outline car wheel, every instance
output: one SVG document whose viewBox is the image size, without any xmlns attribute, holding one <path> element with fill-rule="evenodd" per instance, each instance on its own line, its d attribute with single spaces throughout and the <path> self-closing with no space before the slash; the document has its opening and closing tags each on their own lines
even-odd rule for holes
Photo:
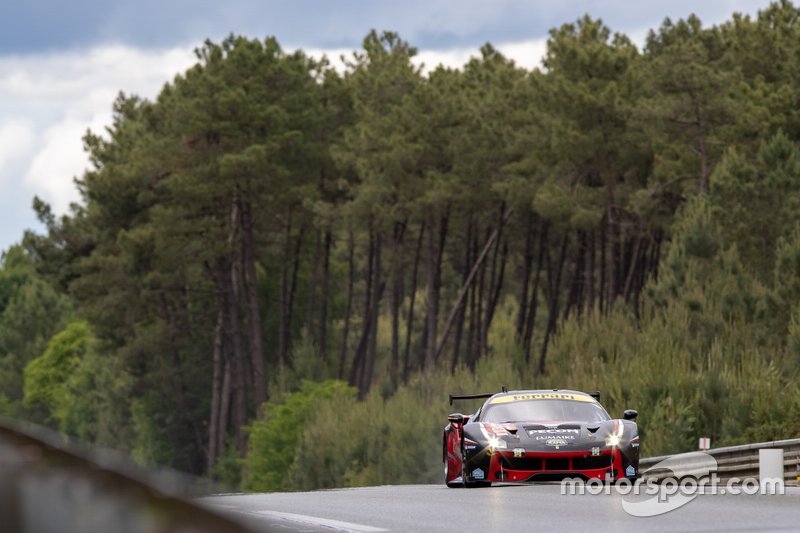
<svg viewBox="0 0 800 533">
<path fill-rule="evenodd" d="M 450 469 L 451 464 L 450 461 L 445 461 L 444 467 L 445 483 L 447 487 L 452 488 L 460 488 L 464 486 L 461 479 L 458 475 L 451 474 Z"/>
</svg>

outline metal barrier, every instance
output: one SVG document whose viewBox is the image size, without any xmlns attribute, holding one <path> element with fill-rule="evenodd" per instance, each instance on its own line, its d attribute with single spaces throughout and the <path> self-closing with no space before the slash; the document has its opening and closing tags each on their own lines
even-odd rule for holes
<svg viewBox="0 0 800 533">
<path fill-rule="evenodd" d="M 12 533 L 87 532 L 150 532 L 157 531 L 198 532 L 249 532 L 243 525 L 189 501 L 188 496 L 197 486 L 197 479 L 176 472 L 147 470 L 135 464 L 124 455 L 107 450 L 88 450 L 69 444 L 59 435 L 43 428 L 3 419 L 0 423 L 0 531 Z"/>
<path fill-rule="evenodd" d="M 788 439 L 786 440 L 773 441 L 712 449 L 705 452 L 716 460 L 716 475 L 724 482 L 734 477 L 741 478 L 759 478 L 759 449 L 772 448 L 782 449 L 784 453 L 784 479 L 787 486 L 798 484 L 798 477 L 800 466 L 800 439 Z M 679 458 L 680 454 L 675 456 L 661 456 L 640 459 L 640 469 L 644 476 L 662 477 L 670 474 L 656 471 L 653 467 L 665 460 Z M 688 475 L 692 475 L 692 458 L 697 453 L 687 454 L 688 460 L 683 469 Z M 649 473 L 648 469 L 653 469 Z"/>
</svg>

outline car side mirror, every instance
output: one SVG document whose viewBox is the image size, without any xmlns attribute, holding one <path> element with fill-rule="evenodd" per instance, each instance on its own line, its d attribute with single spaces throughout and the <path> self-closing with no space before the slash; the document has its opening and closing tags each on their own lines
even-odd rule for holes
<svg viewBox="0 0 800 533">
<path fill-rule="evenodd" d="M 636 419 L 638 415 L 638 411 L 631 409 L 629 409 L 624 411 L 623 415 L 623 419 L 626 420 L 634 420 Z"/>
<path fill-rule="evenodd" d="M 448 419 L 451 424 L 456 425 L 463 425 L 464 421 L 465 421 L 465 417 L 463 414 L 459 413 L 454 413 L 449 415 L 448 414 Z"/>
</svg>

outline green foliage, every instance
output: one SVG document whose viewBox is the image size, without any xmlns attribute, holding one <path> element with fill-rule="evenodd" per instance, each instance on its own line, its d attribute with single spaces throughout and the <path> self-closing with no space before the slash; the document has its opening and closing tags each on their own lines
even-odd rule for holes
<svg viewBox="0 0 800 533">
<path fill-rule="evenodd" d="M 566 322 L 553 346 L 553 360 L 559 360 L 552 374 L 583 388 L 600 388 L 612 413 L 631 406 L 639 409 L 644 454 L 656 455 L 694 449 L 698 436 L 709 436 L 718 444 L 742 442 L 759 436 L 788 435 L 791 431 L 777 431 L 780 410 L 796 403 L 798 366 L 791 352 L 797 329 L 794 320 L 789 329 L 789 351 L 780 335 L 776 336 L 775 297 L 741 261 L 735 246 L 726 245 L 721 228 L 726 215 L 719 214 L 705 197 L 694 198 L 676 220 L 671 243 L 658 280 L 647 289 L 650 298 L 637 325 L 625 309 L 617 309 L 608 316 L 581 321 L 574 319 Z M 788 241 L 780 247 L 776 278 L 783 279 L 778 291 L 789 291 L 794 279 L 793 269 L 794 241 Z"/>
<path fill-rule="evenodd" d="M 373 392 L 362 402 L 332 398 L 319 404 L 297 442 L 297 450 L 286 480 L 286 487 L 293 490 L 386 484 L 437 483 L 441 481 L 441 432 L 447 417 L 447 393 L 470 392 L 477 390 L 499 390 L 502 385 L 522 386 L 509 358 L 498 356 L 480 360 L 475 373 L 461 366 L 454 374 L 442 367 L 433 372 L 418 375 L 389 398 Z M 479 404 L 473 401 L 473 405 L 461 405 L 452 409 L 476 408 Z"/>
<path fill-rule="evenodd" d="M 53 337 L 47 344 L 47 348 L 41 356 L 31 361 L 24 370 L 25 388 L 24 402 L 28 405 L 40 404 L 46 407 L 53 413 L 60 410 L 62 406 L 66 383 L 70 376 L 74 374 L 90 349 L 91 335 L 89 326 L 86 322 L 80 321 L 69 324 L 66 329 Z"/>
<path fill-rule="evenodd" d="M 0 394 L 0 416 L 5 417 L 12 417 L 14 414 L 14 407 L 12 403 L 6 395 Z"/>
<path fill-rule="evenodd" d="M 33 205 L 48 234 L 32 234 L 4 253 L 0 270 L 0 412 L 49 423 L 80 439 L 128 450 L 140 461 L 163 463 L 255 490 L 307 489 L 345 485 L 440 481 L 439 445 L 448 392 L 537 387 L 600 389 L 612 414 L 638 407 L 645 454 L 690 450 L 700 435 L 721 443 L 789 435 L 800 413 L 796 383 L 800 366 L 800 141 L 798 9 L 780 1 L 751 18 L 738 16 L 715 28 L 704 28 L 696 17 L 665 23 L 649 36 L 644 51 L 591 16 L 551 30 L 543 69 L 526 72 L 488 43 L 461 69 L 424 70 L 412 62 L 416 49 L 393 32 L 370 32 L 342 74 L 300 52 L 286 53 L 275 40 L 232 37 L 197 48 L 198 64 L 173 79 L 152 102 L 122 93 L 113 104 L 113 123 L 106 134 L 85 136 L 91 167 L 78 182 L 83 201 L 59 218 L 38 198 Z M 325 381 L 352 374 L 363 401 L 341 382 Z M 248 449 L 244 427 L 253 419 Z"/>
<path fill-rule="evenodd" d="M 43 354 L 29 363 L 24 371 L 24 404 L 30 408 L 39 408 L 46 419 L 56 421 L 59 430 L 84 442 L 90 442 L 108 446 L 131 440 L 131 432 L 127 427 L 118 425 L 118 421 L 125 418 L 128 408 L 125 402 L 130 394 L 128 376 L 119 366 L 118 360 L 105 361 L 98 352 L 96 340 L 85 320 L 71 323 L 49 341 Z"/>
<path fill-rule="evenodd" d="M 59 430 L 84 442 L 91 442 L 100 445 L 128 449 L 119 443 L 130 443 L 134 438 L 134 431 L 127 425 L 119 422 L 128 419 L 130 410 L 128 403 L 131 393 L 131 377 L 121 366 L 118 360 L 105 358 L 96 347 L 96 342 L 92 337 L 89 349 L 82 358 L 79 365 L 64 383 L 59 403 L 55 407 L 52 413 L 59 423 Z"/>
<path fill-rule="evenodd" d="M 18 244 L 3 253 L 0 269 L 0 389 L 3 393 L 8 414 L 19 416 L 23 414 L 38 420 L 39 413 L 35 410 L 26 413 L 22 404 L 23 396 L 23 371 L 30 361 L 42 355 L 51 336 L 63 328 L 72 313 L 72 305 L 68 298 L 56 291 L 49 283 L 37 276 L 32 264 L 31 256 Z"/>
<path fill-rule="evenodd" d="M 750 268 L 764 281 L 771 281 L 779 239 L 790 235 L 800 214 L 800 153 L 796 144 L 783 133 L 779 132 L 772 137 L 763 141 L 756 156 L 747 156 L 731 149 L 725 156 L 711 177 L 714 190 L 713 201 L 717 218 L 728 242 L 737 244 L 737 248 L 750 260 Z"/>
<path fill-rule="evenodd" d="M 145 399 L 136 399 L 130 402 L 131 420 L 133 427 L 135 439 L 131 452 L 133 458 L 143 464 L 162 465 L 174 464 L 176 450 L 170 441 L 166 428 L 151 412 Z"/>
<path fill-rule="evenodd" d="M 238 490 L 242 485 L 242 460 L 239 456 L 234 439 L 229 437 L 226 440 L 223 451 L 210 474 L 215 481 L 225 489 L 234 490 Z"/>
<path fill-rule="evenodd" d="M 339 405 L 347 412 L 346 406 L 352 403 L 356 390 L 339 381 L 330 380 L 321 382 L 302 381 L 298 391 L 289 394 L 280 402 L 269 402 L 262 407 L 264 415 L 250 426 L 249 433 L 248 455 L 244 461 L 245 472 L 242 487 L 254 491 L 274 491 L 284 489 L 291 485 L 292 476 L 287 475 L 298 451 L 304 449 L 303 444 L 297 445 L 307 425 L 313 425 L 319 406 L 327 400 Z M 330 446 L 332 442 L 330 435 L 315 445 L 316 450 L 321 445 Z"/>
</svg>

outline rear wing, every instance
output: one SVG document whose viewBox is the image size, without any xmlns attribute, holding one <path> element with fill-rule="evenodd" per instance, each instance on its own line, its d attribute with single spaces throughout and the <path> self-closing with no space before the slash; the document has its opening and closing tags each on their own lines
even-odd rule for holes
<svg viewBox="0 0 800 533">
<path fill-rule="evenodd" d="M 449 394 L 449 404 L 452 405 L 455 400 L 480 399 L 485 398 L 489 398 L 498 393 L 495 392 L 491 393 L 484 393 L 464 395 L 459 395 Z M 508 392 L 507 387 L 503 386 L 501 392 Z"/>
<path fill-rule="evenodd" d="M 489 398 L 499 393 L 496 392 L 492 393 L 484 393 L 463 395 L 459 395 L 449 394 L 449 404 L 452 405 L 454 401 L 459 400 L 478 399 Z M 598 402 L 600 401 L 600 391 L 595 391 L 591 392 L 585 392 Z M 507 386 L 503 386 L 501 392 L 504 393 L 508 392 Z"/>
</svg>

